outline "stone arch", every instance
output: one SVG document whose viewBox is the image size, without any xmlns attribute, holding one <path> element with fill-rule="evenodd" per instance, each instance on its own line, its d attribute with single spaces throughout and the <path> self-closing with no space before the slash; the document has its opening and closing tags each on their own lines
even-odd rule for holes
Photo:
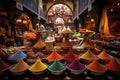
<svg viewBox="0 0 120 80">
<path fill-rule="evenodd" d="M 49 11 L 54 5 L 59 4 L 61 4 L 66 5 L 71 11 L 73 16 L 72 8 L 71 10 L 70 6 L 65 3 L 61 2 L 57 2 L 53 4 L 49 7 L 49 8 L 47 12 L 47 16 Z"/>
</svg>

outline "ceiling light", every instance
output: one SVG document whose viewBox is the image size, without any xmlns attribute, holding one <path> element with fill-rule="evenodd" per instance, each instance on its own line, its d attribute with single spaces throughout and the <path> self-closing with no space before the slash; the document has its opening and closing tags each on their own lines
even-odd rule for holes
<svg viewBox="0 0 120 80">
<path fill-rule="evenodd" d="M 112 12 L 113 10 L 114 9 L 109 10 Z"/>
<path fill-rule="evenodd" d="M 118 5 L 119 7 L 120 3 L 117 3 L 117 7 Z"/>
<path fill-rule="evenodd" d="M 94 19 L 91 19 L 91 22 L 94 22 Z"/>
</svg>

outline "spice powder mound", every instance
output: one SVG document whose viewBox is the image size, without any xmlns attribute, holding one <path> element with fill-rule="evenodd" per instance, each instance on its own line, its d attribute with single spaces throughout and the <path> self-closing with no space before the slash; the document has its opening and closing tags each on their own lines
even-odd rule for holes
<svg viewBox="0 0 120 80">
<path fill-rule="evenodd" d="M 64 59 L 68 60 L 72 60 L 80 58 L 77 56 L 79 55 L 76 55 L 71 49 L 66 55 L 65 53 Z"/>
<path fill-rule="evenodd" d="M 48 68 L 49 70 L 54 71 L 60 71 L 65 69 L 66 67 L 66 65 L 62 63 L 58 60 L 55 60 Z"/>
<path fill-rule="evenodd" d="M 91 63 L 86 66 L 86 68 L 90 70 L 90 71 L 99 72 L 105 72 L 106 70 L 105 66 L 99 63 L 97 59 L 94 59 Z"/>
<path fill-rule="evenodd" d="M 23 59 L 19 59 L 18 63 L 11 68 L 10 71 L 15 72 L 21 72 L 26 70 L 30 67 L 29 66 L 25 61 L 24 63 Z"/>
<path fill-rule="evenodd" d="M 79 62 L 79 60 L 74 60 L 71 62 L 72 63 L 68 65 L 68 69 L 69 68 L 73 70 L 81 70 L 85 69 L 85 65 Z"/>
<path fill-rule="evenodd" d="M 93 54 L 90 50 L 89 48 L 85 53 L 80 56 L 80 58 L 87 59 L 87 58 L 94 59 L 98 59 L 96 55 Z"/>
<path fill-rule="evenodd" d="M 112 60 L 107 64 L 106 65 L 107 68 L 113 71 L 120 71 L 120 64 L 115 60 L 117 59 L 114 59 Z"/>
<path fill-rule="evenodd" d="M 53 50 L 51 54 L 45 59 L 50 60 L 57 60 L 55 59 L 61 60 L 62 58 L 63 57 L 59 54 L 54 50 Z"/>
<path fill-rule="evenodd" d="M 30 71 L 37 72 L 45 70 L 47 67 L 47 65 L 45 64 L 38 58 L 34 64 L 29 68 Z"/>
<path fill-rule="evenodd" d="M 45 45 L 45 44 L 40 38 L 38 41 L 34 46 L 35 48 L 44 47 Z"/>
<path fill-rule="evenodd" d="M 16 52 L 16 53 L 9 56 L 9 59 L 14 60 L 16 60 L 22 58 L 26 58 L 26 54 L 22 51 L 20 50 Z"/>
<path fill-rule="evenodd" d="M 108 54 L 104 49 L 98 56 L 100 58 L 105 60 L 109 60 L 109 61 L 113 59 L 113 57 Z"/>
</svg>

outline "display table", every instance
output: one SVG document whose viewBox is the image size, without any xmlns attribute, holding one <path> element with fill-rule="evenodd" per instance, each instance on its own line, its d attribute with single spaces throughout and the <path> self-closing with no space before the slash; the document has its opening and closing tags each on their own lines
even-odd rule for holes
<svg viewBox="0 0 120 80">
<path fill-rule="evenodd" d="M 101 76 L 96 76 L 89 74 L 90 73 L 86 70 L 83 74 L 79 75 L 76 76 L 76 75 L 67 74 L 66 70 L 65 73 L 59 76 L 55 76 L 48 73 L 50 72 L 46 71 L 44 74 L 40 75 L 37 76 L 32 74 L 28 71 L 26 71 L 24 75 L 19 76 L 13 75 L 10 71 L 6 71 L 3 75 L 0 75 L 0 80 L 80 80 L 87 79 L 100 80 L 98 79 L 102 80 L 115 79 L 119 79 L 119 76 L 117 76 L 113 74 L 108 71 L 107 71 L 105 75 Z"/>
<path fill-rule="evenodd" d="M 119 76 L 112 73 L 111 71 L 107 70 L 107 72 L 105 72 L 105 74 L 101 76 L 97 76 L 90 74 L 90 72 L 86 69 L 82 74 L 78 75 L 76 75 L 70 74 L 68 70 L 66 69 L 64 73 L 58 76 L 52 75 L 47 69 L 43 74 L 39 75 L 34 75 L 28 70 L 27 69 L 23 75 L 15 75 L 11 72 L 8 70 L 4 72 L 4 73 L 0 75 L 0 80 L 6 79 L 15 80 L 57 80 L 55 79 L 60 80 L 76 80 L 91 79 L 97 80 L 99 79 L 103 80 L 106 79 L 104 80 L 109 79 L 119 79 Z M 46 55 L 50 54 L 52 51 L 53 50 L 49 51 L 48 51 L 44 49 L 43 50 L 37 49 L 32 49 L 28 50 L 28 51 L 31 51 L 31 50 L 36 53 L 36 52 L 40 52 L 39 51 L 45 54 Z M 63 55 L 67 53 L 69 50 L 70 49 L 64 49 L 66 50 L 62 49 L 58 49 L 60 50 L 56 50 L 59 54 Z M 86 49 L 82 49 L 80 50 L 73 50 L 75 53 L 79 55 L 84 53 L 88 50 Z M 118 61 L 119 60 L 118 62 L 120 62 L 120 60 L 119 58 L 115 57 Z M 23 49 L 24 52 L 28 52 L 27 51 L 27 50 Z"/>
</svg>

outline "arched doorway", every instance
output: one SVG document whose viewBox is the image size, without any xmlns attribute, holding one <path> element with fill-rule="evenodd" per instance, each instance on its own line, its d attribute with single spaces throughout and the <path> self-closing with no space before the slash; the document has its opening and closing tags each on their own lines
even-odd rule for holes
<svg viewBox="0 0 120 80">
<path fill-rule="evenodd" d="M 67 5 L 63 3 L 57 3 L 53 5 L 48 9 L 47 17 L 48 19 L 47 23 L 50 24 L 54 24 L 52 25 L 47 25 L 52 27 L 50 28 L 58 28 L 58 33 L 59 32 L 61 29 L 61 27 L 62 29 L 64 25 L 66 27 L 71 25 L 68 24 L 73 22 L 73 14 L 71 8 Z M 72 19 L 71 20 L 69 23 L 68 19 Z M 48 20 L 52 19 L 51 20 L 51 21 Z M 60 30 L 59 29 L 60 28 Z"/>
</svg>

